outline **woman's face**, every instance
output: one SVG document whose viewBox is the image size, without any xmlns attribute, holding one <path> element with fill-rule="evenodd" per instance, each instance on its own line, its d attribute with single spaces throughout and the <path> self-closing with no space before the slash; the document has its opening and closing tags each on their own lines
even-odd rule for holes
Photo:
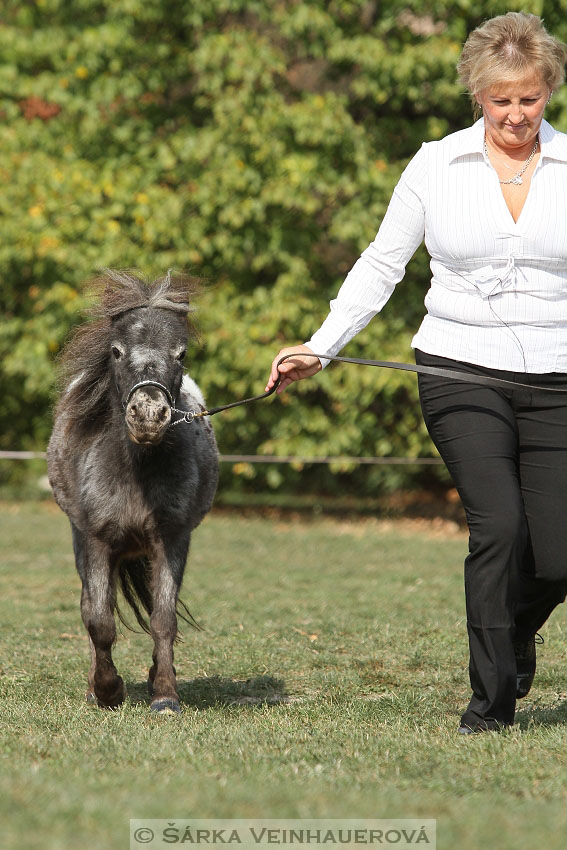
<svg viewBox="0 0 567 850">
<path fill-rule="evenodd" d="M 539 74 L 535 73 L 518 81 L 503 82 L 485 89 L 477 94 L 477 99 L 483 108 L 486 132 L 490 140 L 499 147 L 507 149 L 519 148 L 533 142 L 539 130 L 547 102 L 551 93 L 550 89 Z"/>
</svg>

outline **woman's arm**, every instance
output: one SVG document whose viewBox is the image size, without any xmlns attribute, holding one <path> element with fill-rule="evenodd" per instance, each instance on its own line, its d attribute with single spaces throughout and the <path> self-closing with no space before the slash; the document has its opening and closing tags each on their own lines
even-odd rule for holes
<svg viewBox="0 0 567 850">
<path fill-rule="evenodd" d="M 305 345 L 283 348 L 274 359 L 267 389 L 274 385 L 278 372 L 284 377 L 277 392 L 283 391 L 290 383 L 313 375 L 327 364 L 305 356 L 310 352 L 335 355 L 381 310 L 404 275 L 406 266 L 424 237 L 425 219 L 424 200 L 426 184 L 426 146 L 423 146 L 406 168 L 395 190 L 375 240 L 368 246 L 347 276 L 336 298 L 330 304 L 330 312 L 320 328 Z M 289 353 L 297 354 L 293 359 L 277 366 L 279 359 Z"/>
</svg>

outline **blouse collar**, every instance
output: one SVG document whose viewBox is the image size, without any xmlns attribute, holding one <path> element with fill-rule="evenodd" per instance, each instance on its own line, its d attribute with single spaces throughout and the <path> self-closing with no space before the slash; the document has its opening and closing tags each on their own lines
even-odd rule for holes
<svg viewBox="0 0 567 850">
<path fill-rule="evenodd" d="M 567 162 L 567 135 L 557 131 L 543 118 L 539 132 L 541 156 Z M 483 155 L 484 135 L 484 118 L 480 118 L 470 127 L 454 135 L 460 136 L 458 149 L 451 151 L 450 163 L 460 157 L 476 153 Z"/>
</svg>

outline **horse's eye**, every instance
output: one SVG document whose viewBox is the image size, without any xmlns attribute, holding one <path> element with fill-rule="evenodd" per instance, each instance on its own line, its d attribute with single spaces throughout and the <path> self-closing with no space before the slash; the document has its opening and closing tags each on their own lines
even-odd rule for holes
<svg viewBox="0 0 567 850">
<path fill-rule="evenodd" d="M 183 349 L 177 356 L 177 360 L 179 360 L 179 362 L 183 362 L 186 356 L 186 349 Z"/>
<path fill-rule="evenodd" d="M 116 345 L 112 345 L 111 348 L 114 359 L 117 360 L 121 359 L 124 353 L 121 348 Z"/>
</svg>

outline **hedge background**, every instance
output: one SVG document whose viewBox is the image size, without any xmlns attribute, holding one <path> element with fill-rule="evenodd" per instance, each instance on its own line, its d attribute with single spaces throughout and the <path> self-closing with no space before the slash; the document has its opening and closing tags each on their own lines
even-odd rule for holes
<svg viewBox="0 0 567 850">
<path fill-rule="evenodd" d="M 550 31 L 567 41 L 567 18 L 562 0 L 332 0 L 325 2 L 234 0 L 4 0 L 0 34 L 0 232 L 0 449 L 44 449 L 50 430 L 56 356 L 84 306 L 84 282 L 102 267 L 131 267 L 156 276 L 171 268 L 188 270 L 209 281 L 198 307 L 202 344 L 192 352 L 190 368 L 212 405 L 262 391 L 271 359 L 282 344 L 305 341 L 319 324 L 347 271 L 375 234 L 401 169 L 423 141 L 439 138 L 472 122 L 469 101 L 456 82 L 455 64 L 467 33 L 488 17 L 513 9 L 542 14 Z M 277 399 L 216 417 L 215 423 L 220 449 L 226 453 L 426 456 L 434 453 L 420 418 L 413 377 L 344 365 L 332 367 Z M 293 491 L 368 493 L 443 479 L 440 469 L 239 466 L 237 479 L 225 468 L 222 486 Z M 403 360 L 411 356 L 409 341 L 421 318 L 428 281 L 428 259 L 421 248 L 383 314 L 344 350 L 347 355 Z M 555 95 L 547 117 L 565 132 L 567 97 L 565 87 Z"/>
</svg>

